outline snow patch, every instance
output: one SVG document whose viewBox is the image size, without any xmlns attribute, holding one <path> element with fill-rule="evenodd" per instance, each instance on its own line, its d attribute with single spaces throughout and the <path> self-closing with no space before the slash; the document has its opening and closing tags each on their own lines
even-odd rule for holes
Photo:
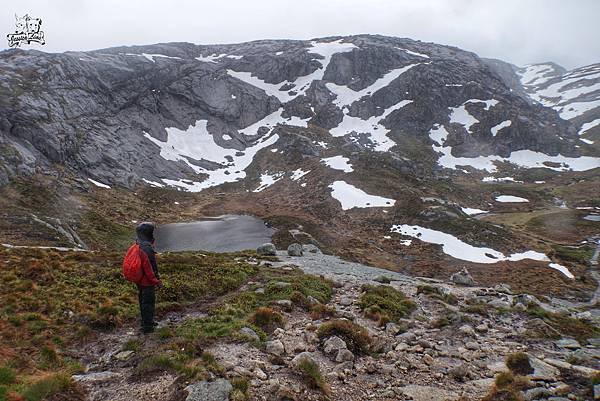
<svg viewBox="0 0 600 401">
<path fill-rule="evenodd" d="M 331 196 L 340 202 L 343 210 L 348 210 L 354 208 L 383 207 L 391 207 L 395 205 L 395 200 L 378 196 L 368 194 L 360 189 L 343 181 L 335 181 L 328 187 L 332 189 Z"/>
<path fill-rule="evenodd" d="M 164 185 L 160 183 L 143 178 L 142 180 L 146 183 L 154 187 L 164 187 Z"/>
<path fill-rule="evenodd" d="M 429 59 L 431 57 L 425 54 L 416 52 L 406 49 L 398 47 L 395 47 L 398 49 L 407 53 L 408 54 L 420 57 Z"/>
<path fill-rule="evenodd" d="M 461 210 L 466 214 L 470 216 L 472 215 L 476 215 L 481 214 L 488 213 L 488 211 L 474 208 L 465 207 L 461 207 Z"/>
<path fill-rule="evenodd" d="M 330 130 L 330 134 L 335 137 L 345 136 L 353 133 L 358 134 L 363 133 L 369 135 L 371 141 L 373 145 L 373 150 L 382 152 L 390 149 L 396 144 L 386 135 L 391 131 L 381 124 L 381 121 L 394 111 L 400 109 L 414 101 L 410 100 L 403 100 L 398 103 L 388 108 L 379 116 L 373 116 L 366 120 L 357 117 L 349 116 L 345 108 L 343 119 L 338 126 Z"/>
<path fill-rule="evenodd" d="M 339 155 L 333 157 L 321 159 L 321 163 L 323 163 L 329 167 L 333 169 L 340 170 L 347 173 L 352 172 L 353 170 L 352 164 L 349 163 L 349 158 Z"/>
<path fill-rule="evenodd" d="M 442 154 L 438 160 L 438 164 L 443 167 L 451 169 L 457 169 L 457 166 L 470 166 L 479 170 L 485 170 L 491 173 L 498 171 L 494 162 L 508 162 L 526 168 L 545 168 L 557 171 L 565 171 L 569 170 L 578 171 L 585 171 L 596 168 L 600 168 L 600 158 L 595 157 L 583 156 L 575 158 L 562 156 L 563 155 L 552 156 L 529 150 L 523 150 L 512 152 L 510 156 L 506 158 L 496 155 L 472 157 L 456 157 L 452 155 L 452 148 L 448 146 L 443 145 L 449 134 L 443 125 L 436 125 L 430 131 L 429 137 L 434 142 L 433 147 L 434 151 Z M 559 166 L 550 166 L 545 163 L 554 163 Z"/>
<path fill-rule="evenodd" d="M 502 261 L 518 261 L 526 259 L 547 262 L 552 262 L 545 254 L 530 250 L 525 252 L 512 254 L 507 256 L 500 252 L 490 248 L 472 246 L 449 234 L 415 225 L 393 225 L 389 231 L 418 239 L 424 242 L 442 245 L 442 251 L 446 254 L 454 258 L 475 263 L 493 264 Z M 574 278 L 568 270 L 564 271 L 560 270 L 569 278 Z M 549 266 L 556 269 L 556 263 L 551 263 Z"/>
<path fill-rule="evenodd" d="M 491 128 L 491 132 L 493 136 L 496 136 L 498 132 L 504 128 L 511 126 L 512 122 L 511 120 L 507 120 L 505 121 L 504 121 Z"/>
<path fill-rule="evenodd" d="M 502 203 L 527 203 L 530 201 L 527 199 L 510 195 L 502 195 L 495 197 L 495 201 Z"/>
<path fill-rule="evenodd" d="M 293 170 L 291 177 L 289 178 L 293 181 L 297 181 L 298 180 L 310 172 L 312 170 L 303 171 L 302 169 L 298 169 L 294 171 Z"/>
<path fill-rule="evenodd" d="M 260 185 L 252 192 L 260 192 L 267 188 L 271 186 L 282 178 L 284 174 L 283 172 L 280 172 L 272 174 L 268 174 L 268 172 L 264 174 L 261 174 L 260 179 Z"/>
</svg>

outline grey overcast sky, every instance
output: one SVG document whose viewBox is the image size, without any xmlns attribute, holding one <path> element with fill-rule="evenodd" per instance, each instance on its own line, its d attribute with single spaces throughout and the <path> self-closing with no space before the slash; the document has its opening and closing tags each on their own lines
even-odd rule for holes
<svg viewBox="0 0 600 401">
<path fill-rule="evenodd" d="M 551 60 L 569 68 L 600 62 L 600 0 L 209 0 L 45 0 L 21 0 L 5 3 L 0 12 L 0 32 L 7 34 L 15 31 L 15 14 L 42 18 L 47 44 L 25 46 L 51 52 L 73 50 L 87 50 L 120 45 L 149 44 L 161 42 L 182 41 L 200 44 L 229 43 L 268 38 L 305 39 L 322 36 L 368 33 L 405 37 L 455 46 L 475 52 L 481 56 L 497 58 L 520 65 Z M 2 49 L 8 48 L 6 39 L 2 39 Z"/>
</svg>

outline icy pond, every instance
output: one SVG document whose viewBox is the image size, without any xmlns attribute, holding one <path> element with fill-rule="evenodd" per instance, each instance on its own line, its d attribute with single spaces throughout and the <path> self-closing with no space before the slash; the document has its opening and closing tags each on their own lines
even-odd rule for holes
<svg viewBox="0 0 600 401">
<path fill-rule="evenodd" d="M 264 243 L 270 241 L 275 230 L 265 225 L 264 221 L 256 217 L 244 215 L 225 215 L 220 217 L 208 218 L 191 222 L 166 224 L 158 226 L 155 233 L 157 251 L 185 251 L 200 250 L 216 252 L 229 252 L 255 248 Z"/>
<path fill-rule="evenodd" d="M 582 218 L 585 220 L 591 221 L 600 222 L 600 215 L 594 214 L 590 214 L 585 216 Z"/>
</svg>

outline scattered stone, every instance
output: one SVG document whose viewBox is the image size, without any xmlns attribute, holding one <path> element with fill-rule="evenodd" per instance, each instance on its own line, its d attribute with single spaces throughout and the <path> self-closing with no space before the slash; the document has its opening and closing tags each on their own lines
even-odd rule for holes
<svg viewBox="0 0 600 401">
<path fill-rule="evenodd" d="M 294 256 L 298 257 L 299 256 L 303 256 L 303 248 L 301 244 L 297 243 L 292 243 L 294 244 L 289 245 L 287 249 L 287 252 L 289 256 Z"/>
<path fill-rule="evenodd" d="M 302 247 L 303 252 L 318 254 L 322 253 L 321 251 L 316 245 L 312 244 L 303 244 Z"/>
<path fill-rule="evenodd" d="M 559 347 L 569 349 L 577 349 L 581 348 L 581 346 L 579 342 L 574 339 L 566 338 L 564 338 L 557 341 L 556 340 L 556 345 Z"/>
<path fill-rule="evenodd" d="M 459 327 L 458 332 L 463 335 L 468 336 L 474 336 L 476 335 L 475 331 L 472 326 L 466 324 Z"/>
<path fill-rule="evenodd" d="M 497 309 L 510 309 L 512 305 L 511 304 L 511 303 L 505 300 L 499 299 L 495 299 L 491 301 L 487 304 Z"/>
<path fill-rule="evenodd" d="M 267 256 L 275 256 L 276 254 L 276 248 L 274 244 L 270 243 L 266 243 L 258 247 L 256 251 L 258 255 Z"/>
<path fill-rule="evenodd" d="M 291 300 L 287 300 L 283 299 L 282 300 L 278 300 L 274 303 L 277 305 L 287 312 L 291 312 L 293 309 L 293 304 Z"/>
<path fill-rule="evenodd" d="M 494 288 L 495 291 L 506 294 L 512 294 L 512 292 L 511 287 L 507 284 L 502 283 L 497 285 Z"/>
<path fill-rule="evenodd" d="M 525 400 L 529 401 L 536 400 L 543 398 L 547 398 L 553 394 L 550 391 L 544 387 L 536 387 L 525 391 L 524 396 L 525 396 Z"/>
<path fill-rule="evenodd" d="M 353 353 L 347 349 L 340 349 L 337 354 L 335 361 L 338 362 L 354 361 L 354 357 L 355 358 Z"/>
<path fill-rule="evenodd" d="M 291 286 L 291 283 L 287 282 L 280 282 L 282 281 L 273 283 L 273 287 L 274 286 L 279 289 L 283 289 L 287 288 Z"/>
<path fill-rule="evenodd" d="M 229 401 L 229 395 L 233 388 L 230 382 L 224 379 L 218 379 L 212 382 L 204 381 L 188 385 L 185 390 L 188 394 L 185 401 Z"/>
<path fill-rule="evenodd" d="M 410 398 L 414 401 L 437 401 L 454 400 L 459 396 L 457 394 L 444 389 L 437 387 L 429 386 L 411 385 L 407 385 L 409 386 L 402 387 L 398 389 L 400 393 Z"/>
<path fill-rule="evenodd" d="M 472 277 L 468 271 L 466 267 L 465 266 L 462 270 L 451 275 L 450 279 L 456 284 L 467 286 L 474 286 L 475 282 Z"/>
<path fill-rule="evenodd" d="M 526 307 L 533 306 L 539 306 L 540 304 L 539 300 L 534 296 L 527 294 L 518 294 L 514 299 L 514 304 L 516 304 L 520 303 L 526 306 Z"/>
<path fill-rule="evenodd" d="M 291 362 L 291 365 L 296 368 L 297 368 L 301 361 L 305 359 L 307 359 L 312 362 L 316 364 L 318 364 L 318 362 L 315 358 L 313 353 L 307 352 L 302 352 L 294 357 Z"/>
<path fill-rule="evenodd" d="M 240 331 L 240 333 L 248 337 L 249 338 L 254 341 L 260 341 L 260 337 L 258 335 L 254 330 L 249 327 L 242 327 L 239 331 Z"/>
<path fill-rule="evenodd" d="M 72 377 L 74 381 L 84 383 L 98 383 L 111 380 L 116 378 L 120 376 L 119 374 L 114 372 L 108 371 L 103 371 L 101 372 L 96 372 L 85 374 L 77 375 L 73 375 Z"/>
<path fill-rule="evenodd" d="M 465 348 L 469 350 L 479 350 L 480 347 L 478 343 L 473 341 L 472 341 L 465 343 Z"/>
<path fill-rule="evenodd" d="M 479 325 L 478 324 L 475 328 L 475 331 L 479 333 L 486 333 L 489 329 L 487 325 L 488 324 L 483 323 Z"/>
<path fill-rule="evenodd" d="M 267 380 L 268 376 L 267 375 L 263 370 L 259 368 L 255 368 L 253 372 L 255 377 L 260 380 Z"/>
<path fill-rule="evenodd" d="M 284 354 L 285 352 L 285 348 L 283 343 L 279 340 L 274 340 L 272 341 L 267 341 L 265 345 L 266 349 L 268 353 L 280 356 Z"/>
<path fill-rule="evenodd" d="M 353 299 L 351 297 L 347 296 L 342 296 L 339 301 L 339 304 L 343 306 L 349 306 L 353 303 Z"/>
<path fill-rule="evenodd" d="M 345 349 L 347 349 L 347 345 L 344 340 L 336 336 L 332 336 L 327 339 L 324 344 L 324 352 L 327 354 L 336 353 L 340 350 Z"/>
<path fill-rule="evenodd" d="M 462 382 L 466 380 L 467 379 L 469 374 L 469 370 L 468 365 L 463 363 L 463 364 L 453 367 L 449 369 L 448 374 L 456 381 Z"/>
<path fill-rule="evenodd" d="M 309 294 L 306 298 L 307 302 L 310 306 L 315 305 L 320 303 L 317 299 L 310 295 Z"/>
<path fill-rule="evenodd" d="M 526 333 L 527 336 L 533 338 L 560 338 L 561 336 L 559 332 L 555 329 L 549 325 L 540 318 L 536 318 L 526 322 L 525 326 L 527 330 Z"/>
<path fill-rule="evenodd" d="M 386 333 L 388 333 L 394 336 L 398 334 L 402 329 L 401 328 L 398 324 L 391 322 L 390 322 L 386 324 L 385 329 Z"/>
<path fill-rule="evenodd" d="M 134 351 L 128 350 L 124 351 L 121 351 L 114 355 L 114 359 L 116 359 L 120 361 L 125 361 L 129 359 L 134 353 Z"/>
</svg>

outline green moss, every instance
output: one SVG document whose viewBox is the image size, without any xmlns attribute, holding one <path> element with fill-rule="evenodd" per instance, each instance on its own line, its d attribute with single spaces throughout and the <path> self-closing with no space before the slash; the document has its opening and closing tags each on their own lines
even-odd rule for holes
<svg viewBox="0 0 600 401">
<path fill-rule="evenodd" d="M 454 305 L 458 304 L 458 299 L 453 294 L 444 292 L 438 287 L 427 285 L 419 285 L 417 288 L 417 295 L 422 293 L 441 300 L 449 304 Z"/>
<path fill-rule="evenodd" d="M 572 337 L 583 343 L 586 343 L 587 339 L 600 336 L 600 328 L 579 319 L 577 319 L 565 314 L 548 312 L 539 307 L 534 307 L 527 308 L 527 313 L 542 319 L 565 337 Z"/>
<path fill-rule="evenodd" d="M 13 383 L 14 382 L 16 377 L 15 372 L 13 368 L 6 366 L 2 366 L 4 367 L 0 367 L 0 385 L 8 385 Z"/>
<path fill-rule="evenodd" d="M 101 213 L 90 210 L 80 220 L 80 225 L 79 234 L 86 243 L 94 245 L 97 249 L 112 250 L 125 250 L 133 242 L 135 235 L 132 227 L 120 224 L 108 219 Z"/>
<path fill-rule="evenodd" d="M 380 311 L 381 315 L 385 315 L 390 320 L 396 322 L 411 313 L 415 308 L 415 303 L 406 297 L 402 292 L 397 290 L 390 286 L 378 286 L 366 285 L 362 287 L 364 292 L 359 301 L 359 306 L 364 311 L 372 310 L 376 307 Z"/>
<path fill-rule="evenodd" d="M 588 246 L 582 247 L 569 247 L 557 245 L 552 246 L 554 256 L 564 261 L 587 265 L 593 254 L 593 248 Z"/>
</svg>

